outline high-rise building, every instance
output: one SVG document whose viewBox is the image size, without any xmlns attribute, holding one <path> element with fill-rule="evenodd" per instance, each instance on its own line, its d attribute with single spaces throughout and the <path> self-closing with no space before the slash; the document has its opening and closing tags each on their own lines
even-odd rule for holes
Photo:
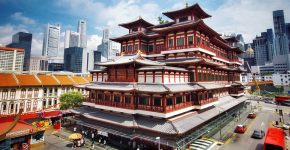
<svg viewBox="0 0 290 150">
<path fill-rule="evenodd" d="M 12 43 L 8 44 L 7 47 L 18 48 L 23 48 L 24 50 L 24 58 L 23 67 L 23 71 L 28 71 L 30 67 L 31 48 L 32 40 L 32 35 L 31 33 L 19 32 L 15 34 L 14 34 L 12 38 Z"/>
<path fill-rule="evenodd" d="M 60 26 L 58 25 L 53 25 L 47 24 L 47 25 L 44 30 L 43 47 L 42 54 L 43 56 L 54 57 L 58 56 L 59 49 L 60 45 Z"/>
<path fill-rule="evenodd" d="M 79 47 L 69 47 L 64 50 L 64 69 L 65 71 L 69 71 L 77 73 L 79 73 L 83 72 L 82 67 L 83 69 L 83 57 L 84 59 L 83 52 L 83 48 Z"/>
<path fill-rule="evenodd" d="M 97 63 L 101 62 L 101 55 L 102 55 L 100 51 L 94 51 L 94 65 L 94 69 L 100 69 L 100 66 L 95 65 Z"/>
<path fill-rule="evenodd" d="M 100 53 L 101 51 L 102 57 L 102 61 L 110 60 L 114 60 L 115 59 L 117 54 L 120 53 L 120 44 L 116 42 L 110 40 L 109 37 L 110 37 L 110 33 L 108 28 L 107 28 L 103 30 L 103 34 L 102 43 L 97 47 L 99 48 L 97 48 Z"/>
<path fill-rule="evenodd" d="M 273 34 L 272 29 L 267 29 L 267 32 L 263 32 L 262 31 L 261 36 L 257 36 L 253 41 L 254 51 L 255 57 L 255 61 L 257 66 L 262 66 L 266 64 L 267 62 L 271 62 L 273 58 Z"/>
<path fill-rule="evenodd" d="M 64 48 L 75 47 L 79 47 L 80 45 L 80 34 L 77 32 L 72 31 L 68 30 L 66 30 L 65 35 L 65 40 L 64 45 L 65 43 Z"/>
<path fill-rule="evenodd" d="M 273 11 L 273 21 L 274 25 L 275 41 L 275 50 L 274 55 L 280 55 L 289 54 L 289 44 L 288 39 L 286 33 L 285 21 L 284 16 L 284 11 L 282 10 L 275 10 L 277 11 Z"/>
<path fill-rule="evenodd" d="M 36 72 L 41 71 L 45 71 L 49 70 L 47 69 L 48 63 L 47 65 L 48 61 L 46 56 L 31 56 L 30 63 L 30 67 L 29 71 L 34 71 Z"/>
<path fill-rule="evenodd" d="M 290 23 L 286 23 L 286 34 L 288 38 L 288 43 L 289 49 L 290 51 Z"/>
<path fill-rule="evenodd" d="M 23 69 L 24 53 L 25 50 L 20 48 L 0 47 L 0 70 L 9 71 L 22 71 Z"/>
<path fill-rule="evenodd" d="M 82 20 L 79 20 L 78 25 L 77 31 L 80 35 L 80 47 L 85 48 L 87 47 L 87 42 L 86 27 L 86 21 Z"/>
</svg>

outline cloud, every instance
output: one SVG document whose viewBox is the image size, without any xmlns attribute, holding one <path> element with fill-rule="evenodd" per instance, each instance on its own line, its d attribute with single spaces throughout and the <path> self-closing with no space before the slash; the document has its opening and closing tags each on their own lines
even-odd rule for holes
<svg viewBox="0 0 290 150">
<path fill-rule="evenodd" d="M 208 11 L 212 16 L 212 18 L 206 20 L 210 27 L 214 29 L 219 32 L 226 33 L 232 33 L 230 32 L 240 33 L 243 35 L 246 42 L 252 42 L 253 39 L 262 32 L 269 28 L 273 28 L 273 24 L 272 13 L 273 10 L 284 9 L 284 13 L 285 19 L 289 21 L 290 15 L 290 9 L 289 11 L 290 1 L 288 0 L 263 0 L 263 2 L 256 0 L 228 0 L 218 8 L 215 10 Z"/>
<path fill-rule="evenodd" d="M 100 44 L 101 44 L 102 37 L 98 35 L 89 35 L 87 38 L 87 50 L 89 51 L 93 50 L 97 50 L 97 46 Z"/>
<path fill-rule="evenodd" d="M 24 24 L 27 25 L 32 25 L 36 23 L 36 21 L 28 17 L 24 16 L 22 12 L 15 12 L 15 13 L 11 15 L 11 18 L 17 21 L 19 21 Z"/>
</svg>

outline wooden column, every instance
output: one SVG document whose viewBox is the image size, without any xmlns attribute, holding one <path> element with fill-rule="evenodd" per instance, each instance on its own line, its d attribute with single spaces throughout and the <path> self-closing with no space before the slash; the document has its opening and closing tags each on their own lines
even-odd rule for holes
<svg viewBox="0 0 290 150">
<path fill-rule="evenodd" d="M 162 83 L 164 83 L 164 69 L 162 72 Z"/>
<path fill-rule="evenodd" d="M 162 102 L 163 112 L 167 113 L 166 112 L 166 98 L 164 93 L 162 96 Z"/>
<path fill-rule="evenodd" d="M 176 44 L 177 46 L 176 41 L 176 33 L 174 33 L 174 49 L 176 49 Z"/>
<path fill-rule="evenodd" d="M 189 47 L 188 46 L 187 33 L 186 29 L 185 32 L 185 41 L 184 39 L 185 43 L 183 44 L 185 44 L 185 48 Z"/>
<path fill-rule="evenodd" d="M 155 83 L 155 71 L 153 71 L 153 83 Z"/>
</svg>

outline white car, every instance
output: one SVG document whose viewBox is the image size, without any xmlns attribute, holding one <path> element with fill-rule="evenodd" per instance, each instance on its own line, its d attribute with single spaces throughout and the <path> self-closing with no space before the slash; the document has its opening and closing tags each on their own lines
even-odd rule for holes
<svg viewBox="0 0 290 150">
<path fill-rule="evenodd" d="M 290 126 L 290 122 L 283 124 L 283 129 L 288 130 L 289 130 Z"/>
</svg>

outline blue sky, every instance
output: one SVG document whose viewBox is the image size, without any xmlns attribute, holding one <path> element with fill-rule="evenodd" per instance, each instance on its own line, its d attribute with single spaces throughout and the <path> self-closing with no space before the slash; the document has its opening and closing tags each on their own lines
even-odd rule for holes
<svg viewBox="0 0 290 150">
<path fill-rule="evenodd" d="M 140 16 L 152 23 L 157 23 L 157 17 L 162 16 L 162 12 L 173 10 L 185 7 L 185 3 L 191 5 L 198 2 L 203 9 L 213 16 L 205 22 L 211 27 L 221 33 L 229 33 L 234 32 L 243 34 L 247 42 L 251 41 L 256 35 L 265 30 L 272 27 L 272 11 L 278 9 L 284 9 L 285 17 L 286 21 L 290 22 L 289 0 L 205 0 L 130 0 L 0 0 L 0 6 L 1 10 L 0 17 L 0 44 L 5 45 L 11 42 L 11 35 L 19 31 L 24 31 L 33 33 L 33 39 L 32 52 L 36 55 L 40 54 L 42 47 L 42 34 L 44 25 L 48 23 L 53 24 L 61 24 L 62 38 L 66 29 L 76 30 L 78 20 L 82 19 L 87 21 L 88 45 L 90 49 L 95 49 L 101 40 L 101 32 L 104 27 L 110 27 L 112 36 L 118 36 L 126 33 L 126 30 L 118 27 L 119 23 L 127 22 L 136 19 Z M 61 51 L 63 46 L 62 44 Z"/>
</svg>

